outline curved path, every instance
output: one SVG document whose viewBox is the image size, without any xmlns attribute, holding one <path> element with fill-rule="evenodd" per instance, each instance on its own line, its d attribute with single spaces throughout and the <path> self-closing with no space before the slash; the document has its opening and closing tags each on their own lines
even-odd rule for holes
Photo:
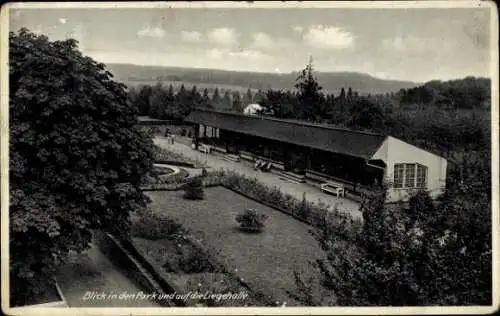
<svg viewBox="0 0 500 316">
<path fill-rule="evenodd" d="M 173 170 L 173 172 L 169 174 L 163 175 L 166 176 L 172 176 L 180 172 L 180 168 L 176 166 L 168 164 L 164 164 L 154 163 L 153 166 L 155 167 L 164 168 L 168 168 Z"/>
<path fill-rule="evenodd" d="M 177 166 L 169 164 L 156 164 L 155 162 L 154 166 L 157 167 L 165 167 L 174 170 L 174 172 L 170 174 L 164 175 L 163 176 L 163 177 L 167 177 L 172 176 L 179 173 L 182 170 L 180 169 L 187 171 L 189 175 L 189 176 L 196 175 L 200 175 L 202 172 L 202 168 L 195 168 L 183 167 L 181 168 Z"/>
</svg>

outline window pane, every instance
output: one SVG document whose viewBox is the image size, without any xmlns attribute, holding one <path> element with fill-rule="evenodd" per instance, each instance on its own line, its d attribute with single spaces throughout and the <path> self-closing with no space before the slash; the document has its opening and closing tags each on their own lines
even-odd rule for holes
<svg viewBox="0 0 500 316">
<path fill-rule="evenodd" d="M 404 167 L 404 165 L 402 164 L 395 164 L 394 171 L 394 188 L 402 188 L 403 186 Z"/>
<path fill-rule="evenodd" d="M 415 187 L 415 170 L 416 164 L 406 164 L 405 169 L 405 187 L 407 188 L 411 188 Z"/>
<path fill-rule="evenodd" d="M 427 173 L 427 168 L 426 166 L 418 165 L 417 168 L 417 180 L 416 180 L 418 189 L 419 188 L 425 188 L 427 185 L 427 181 L 426 177 Z"/>
</svg>

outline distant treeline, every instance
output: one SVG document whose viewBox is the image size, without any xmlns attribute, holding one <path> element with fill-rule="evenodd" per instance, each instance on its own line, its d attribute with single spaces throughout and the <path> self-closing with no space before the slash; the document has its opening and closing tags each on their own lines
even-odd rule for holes
<svg viewBox="0 0 500 316">
<path fill-rule="evenodd" d="M 434 105 L 445 108 L 469 109 L 480 108 L 489 108 L 491 101 L 491 80 L 486 78 L 466 77 L 468 78 L 448 81 L 431 81 L 421 86 L 409 89 L 401 89 L 397 95 L 400 104 L 403 105 L 415 104 Z"/>
<path fill-rule="evenodd" d="M 144 115 L 159 119 L 176 120 L 180 121 L 185 118 L 193 108 L 204 108 L 229 111 L 242 112 L 245 106 L 254 103 L 258 103 L 262 101 L 265 95 L 262 91 L 252 92 L 250 88 L 243 95 L 238 91 L 225 90 L 224 92 L 220 92 L 218 88 L 211 89 L 207 88 L 200 92 L 196 86 L 193 86 L 189 89 L 182 85 L 176 90 L 172 84 L 165 86 L 158 83 L 153 86 L 145 85 L 135 88 L 133 87 L 129 88 L 129 98 L 139 111 L 139 115 Z"/>
</svg>

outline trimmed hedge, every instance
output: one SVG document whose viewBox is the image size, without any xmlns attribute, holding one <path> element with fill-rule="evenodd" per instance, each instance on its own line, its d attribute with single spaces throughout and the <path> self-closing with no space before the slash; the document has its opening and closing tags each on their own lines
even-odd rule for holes
<svg viewBox="0 0 500 316">
<path fill-rule="evenodd" d="M 354 241 L 362 227 L 362 223 L 360 219 L 356 219 L 346 213 L 341 212 L 336 209 L 330 210 L 326 204 L 309 202 L 305 198 L 299 199 L 289 194 L 280 191 L 278 187 L 269 187 L 259 181 L 255 178 L 250 178 L 236 172 L 219 169 L 221 170 L 209 171 L 202 179 L 203 187 L 223 186 L 231 190 L 248 198 L 287 214 L 320 230 L 329 232 L 350 241 Z M 177 183 L 148 185 L 141 188 L 145 191 L 166 190 L 172 191 L 184 189 L 185 181 Z"/>
<path fill-rule="evenodd" d="M 294 217 L 312 226 L 321 230 L 327 230 L 342 238 L 349 240 L 354 240 L 358 234 L 362 227 L 361 220 L 354 218 L 348 214 L 338 211 L 337 209 L 329 210 L 327 205 L 323 204 L 316 204 L 303 199 L 299 199 L 289 194 L 281 192 L 278 187 L 269 187 L 260 182 L 255 178 L 250 178 L 238 173 L 232 171 L 218 170 L 213 172 L 209 172 L 204 183 L 208 183 L 212 186 L 218 184 L 265 205 L 269 206 Z"/>
</svg>

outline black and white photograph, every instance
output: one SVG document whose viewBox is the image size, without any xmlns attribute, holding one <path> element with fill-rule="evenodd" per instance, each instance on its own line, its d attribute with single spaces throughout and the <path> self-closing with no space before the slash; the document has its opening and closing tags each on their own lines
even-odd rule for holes
<svg viewBox="0 0 500 316">
<path fill-rule="evenodd" d="M 2 74 L 1 91 L 2 310 L 9 315 L 143 314 L 224 315 L 330 314 L 491 313 L 499 308 L 498 273 L 498 161 L 498 13 L 494 2 L 483 1 L 205 2 L 143 2 L 11 2 L 1 7 Z"/>
</svg>

